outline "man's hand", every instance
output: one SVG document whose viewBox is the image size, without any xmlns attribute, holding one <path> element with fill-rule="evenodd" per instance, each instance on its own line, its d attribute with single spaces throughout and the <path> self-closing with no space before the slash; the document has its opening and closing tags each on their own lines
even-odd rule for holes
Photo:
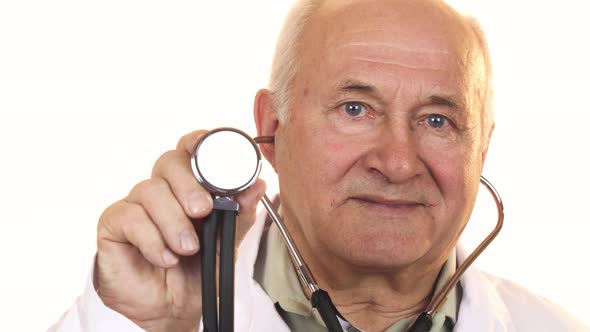
<svg viewBox="0 0 590 332">
<path fill-rule="evenodd" d="M 190 158 L 197 141 L 207 131 L 197 131 L 182 137 L 175 150 L 164 153 L 154 165 L 151 178 L 136 185 L 127 197 L 106 209 L 100 219 L 98 226 L 98 251 L 95 272 L 95 286 L 104 304 L 125 316 L 144 329 L 150 331 L 196 331 L 201 314 L 201 298 L 199 240 L 197 233 L 203 220 L 212 210 L 212 196 L 198 184 L 191 170 Z M 238 245 L 255 220 L 256 206 L 265 190 L 265 183 L 259 180 L 252 188 L 235 197 L 240 206 L 236 238 Z"/>
</svg>

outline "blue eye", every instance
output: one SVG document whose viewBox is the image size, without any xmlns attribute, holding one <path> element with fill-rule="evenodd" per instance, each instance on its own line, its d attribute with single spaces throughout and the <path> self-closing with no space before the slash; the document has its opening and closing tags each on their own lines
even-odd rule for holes
<svg viewBox="0 0 590 332">
<path fill-rule="evenodd" d="M 433 128 L 437 128 L 436 129 L 444 127 L 448 121 L 446 117 L 439 114 L 430 114 L 432 115 L 428 115 L 427 120 L 428 125 Z"/>
<path fill-rule="evenodd" d="M 356 102 L 348 102 L 344 104 L 344 110 L 346 114 L 352 117 L 357 117 L 364 114 L 365 112 L 365 107 L 363 104 Z"/>
</svg>

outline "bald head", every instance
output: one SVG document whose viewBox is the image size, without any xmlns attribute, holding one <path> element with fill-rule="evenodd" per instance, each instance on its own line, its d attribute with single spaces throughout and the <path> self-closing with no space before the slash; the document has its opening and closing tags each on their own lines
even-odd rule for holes
<svg viewBox="0 0 590 332">
<path fill-rule="evenodd" d="M 445 52 L 452 52 L 460 66 L 466 68 L 466 75 L 462 79 L 470 91 L 466 105 L 473 111 L 481 112 L 484 136 L 488 138 L 493 124 L 491 66 L 485 38 L 476 20 L 461 15 L 443 1 L 433 0 L 418 1 L 414 0 L 301 0 L 296 2 L 286 20 L 277 45 L 271 76 L 270 84 L 279 118 L 282 123 L 286 123 L 289 109 L 295 96 L 294 84 L 302 67 L 317 65 L 322 51 L 331 47 L 336 38 L 350 38 L 350 47 L 364 47 L 363 42 L 355 39 L 355 32 L 359 37 L 364 29 L 373 29 L 370 33 L 383 43 L 382 54 L 376 55 L 383 60 L 389 55 L 388 51 L 406 51 L 391 61 L 402 61 L 404 65 L 413 66 L 413 62 L 419 62 L 418 52 L 420 57 L 429 56 L 434 60 Z M 341 36 L 338 32 L 348 30 L 348 36 Z"/>
</svg>

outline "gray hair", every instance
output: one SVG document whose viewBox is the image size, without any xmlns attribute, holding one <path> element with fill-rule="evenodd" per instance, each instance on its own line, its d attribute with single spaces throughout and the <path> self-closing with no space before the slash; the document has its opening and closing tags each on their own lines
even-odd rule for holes
<svg viewBox="0 0 590 332">
<path fill-rule="evenodd" d="M 484 77 L 478 82 L 476 82 L 476 94 L 478 98 L 478 105 L 482 112 L 482 134 L 485 135 L 484 142 L 487 145 L 490 134 L 495 124 L 495 114 L 493 73 L 493 69 L 487 40 L 479 22 L 476 18 L 463 16 L 465 22 L 467 26 L 473 34 L 475 45 L 480 54 L 479 58 L 483 63 Z"/>
<path fill-rule="evenodd" d="M 288 110 L 292 103 L 292 89 L 300 64 L 298 60 L 301 54 L 300 49 L 301 40 L 307 23 L 314 12 L 325 0 L 298 0 L 291 9 L 285 20 L 276 45 L 275 54 L 271 70 L 269 88 L 273 95 L 274 106 L 280 123 L 286 123 L 288 114 Z"/>
<path fill-rule="evenodd" d="M 288 111 L 292 103 L 292 90 L 296 76 L 299 70 L 301 53 L 301 40 L 307 24 L 313 14 L 325 0 L 298 0 L 291 9 L 285 20 L 277 42 L 274 59 L 271 70 L 269 88 L 273 96 L 273 103 L 280 123 L 286 124 L 288 119 Z M 477 19 L 461 15 L 468 29 L 473 34 L 473 38 L 482 58 L 485 71 L 484 77 L 477 82 L 480 87 L 476 87 L 476 92 L 478 104 L 482 111 L 482 121 L 484 140 L 487 145 L 487 139 L 494 124 L 494 114 L 492 68 L 487 41 L 484 33 Z"/>
</svg>

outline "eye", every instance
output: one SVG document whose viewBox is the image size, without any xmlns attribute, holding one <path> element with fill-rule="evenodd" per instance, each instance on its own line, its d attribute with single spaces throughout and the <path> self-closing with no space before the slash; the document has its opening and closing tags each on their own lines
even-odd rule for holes
<svg viewBox="0 0 590 332">
<path fill-rule="evenodd" d="M 342 106 L 345 113 L 349 116 L 354 118 L 357 117 L 363 116 L 367 114 L 367 110 L 366 106 L 359 102 L 347 102 Z"/>
<path fill-rule="evenodd" d="M 448 120 L 445 116 L 438 114 L 430 114 L 426 119 L 427 124 L 431 127 L 437 129 L 443 128 L 448 122 Z"/>
</svg>

